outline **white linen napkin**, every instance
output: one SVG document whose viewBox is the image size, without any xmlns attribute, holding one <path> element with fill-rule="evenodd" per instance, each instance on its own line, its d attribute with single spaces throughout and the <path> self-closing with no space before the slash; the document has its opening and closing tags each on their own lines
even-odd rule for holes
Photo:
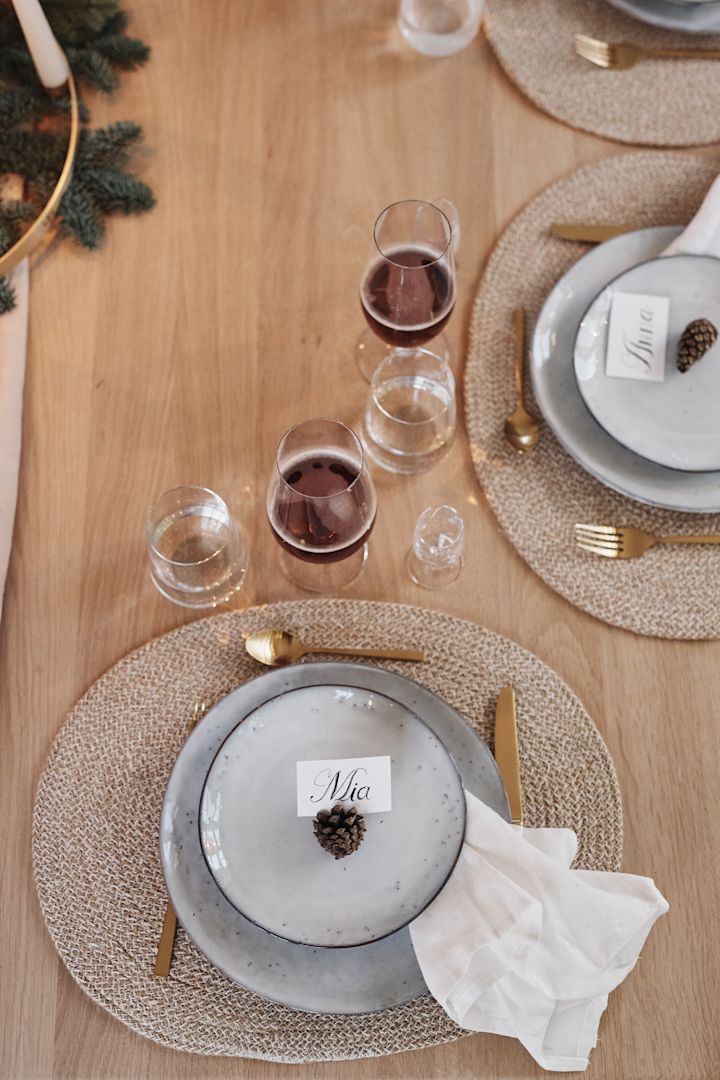
<svg viewBox="0 0 720 1080">
<path fill-rule="evenodd" d="M 0 316 L 0 614 L 1 618 L 5 581 L 11 546 L 17 493 L 21 443 L 22 405 L 27 343 L 29 276 L 27 258 L 16 267 L 11 276 L 11 283 L 15 289 L 16 307 L 10 312 Z"/>
<path fill-rule="evenodd" d="M 710 188 L 699 210 L 686 228 L 664 251 L 663 255 L 689 254 L 720 256 L 720 176 L 718 176 Z"/>
<path fill-rule="evenodd" d="M 597 1039 L 598 1026 L 610 993 L 633 968 L 653 923 L 669 906 L 649 877 L 569 869 L 577 848 L 577 838 L 571 830 L 522 828 L 510 825 L 468 791 L 466 836 L 456 868 L 436 900 L 409 926 L 415 952 L 429 990 L 456 1023 L 467 1029 L 516 1037 L 543 1068 L 555 1071 L 583 1071 Z"/>
</svg>

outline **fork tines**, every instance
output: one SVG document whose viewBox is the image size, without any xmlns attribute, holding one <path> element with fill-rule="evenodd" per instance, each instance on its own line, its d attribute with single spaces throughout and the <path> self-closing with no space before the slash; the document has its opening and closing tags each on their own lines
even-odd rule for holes
<svg viewBox="0 0 720 1080">
<path fill-rule="evenodd" d="M 575 45 L 576 51 L 580 56 L 594 64 L 604 67 L 609 67 L 612 61 L 611 52 L 611 46 L 606 42 L 579 33 L 575 35 Z"/>
<path fill-rule="evenodd" d="M 615 527 L 589 524 L 575 524 L 575 530 L 576 542 L 578 547 L 583 550 L 594 554 L 612 558 L 618 557 L 622 554 L 624 545 L 622 532 Z"/>
</svg>

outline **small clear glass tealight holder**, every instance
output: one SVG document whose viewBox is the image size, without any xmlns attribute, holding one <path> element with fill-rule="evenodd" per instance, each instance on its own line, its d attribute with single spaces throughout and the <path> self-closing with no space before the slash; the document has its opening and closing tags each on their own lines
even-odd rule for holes
<svg viewBox="0 0 720 1080">
<path fill-rule="evenodd" d="M 464 523 L 460 514 L 451 505 L 428 507 L 420 516 L 416 525 L 412 546 L 407 556 L 407 568 L 412 581 L 427 589 L 442 588 L 454 582 L 460 573 L 463 563 L 464 535 Z"/>
</svg>

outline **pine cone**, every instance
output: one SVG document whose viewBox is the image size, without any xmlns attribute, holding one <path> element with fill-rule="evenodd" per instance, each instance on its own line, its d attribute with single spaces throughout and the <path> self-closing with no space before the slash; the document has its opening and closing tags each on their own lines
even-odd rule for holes
<svg viewBox="0 0 720 1080">
<path fill-rule="evenodd" d="M 703 318 L 692 321 L 684 330 L 679 341 L 677 357 L 677 367 L 683 374 L 714 345 L 718 335 L 718 331 L 708 319 Z"/>
<path fill-rule="evenodd" d="M 314 834 L 322 847 L 338 860 L 356 851 L 362 842 L 366 827 L 363 815 L 353 806 L 346 808 L 338 802 L 330 811 L 320 810 L 313 821 Z"/>
</svg>

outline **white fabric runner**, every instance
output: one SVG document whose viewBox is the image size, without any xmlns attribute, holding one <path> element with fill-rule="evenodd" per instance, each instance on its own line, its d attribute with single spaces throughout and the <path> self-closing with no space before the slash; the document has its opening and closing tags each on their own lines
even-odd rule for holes
<svg viewBox="0 0 720 1080">
<path fill-rule="evenodd" d="M 12 540 L 17 493 L 21 446 L 22 408 L 27 342 L 29 289 L 29 276 L 28 263 L 26 258 L 12 273 L 11 282 L 15 290 L 17 305 L 11 312 L 0 316 L 0 614 L 1 618 L 5 582 Z"/>
</svg>

